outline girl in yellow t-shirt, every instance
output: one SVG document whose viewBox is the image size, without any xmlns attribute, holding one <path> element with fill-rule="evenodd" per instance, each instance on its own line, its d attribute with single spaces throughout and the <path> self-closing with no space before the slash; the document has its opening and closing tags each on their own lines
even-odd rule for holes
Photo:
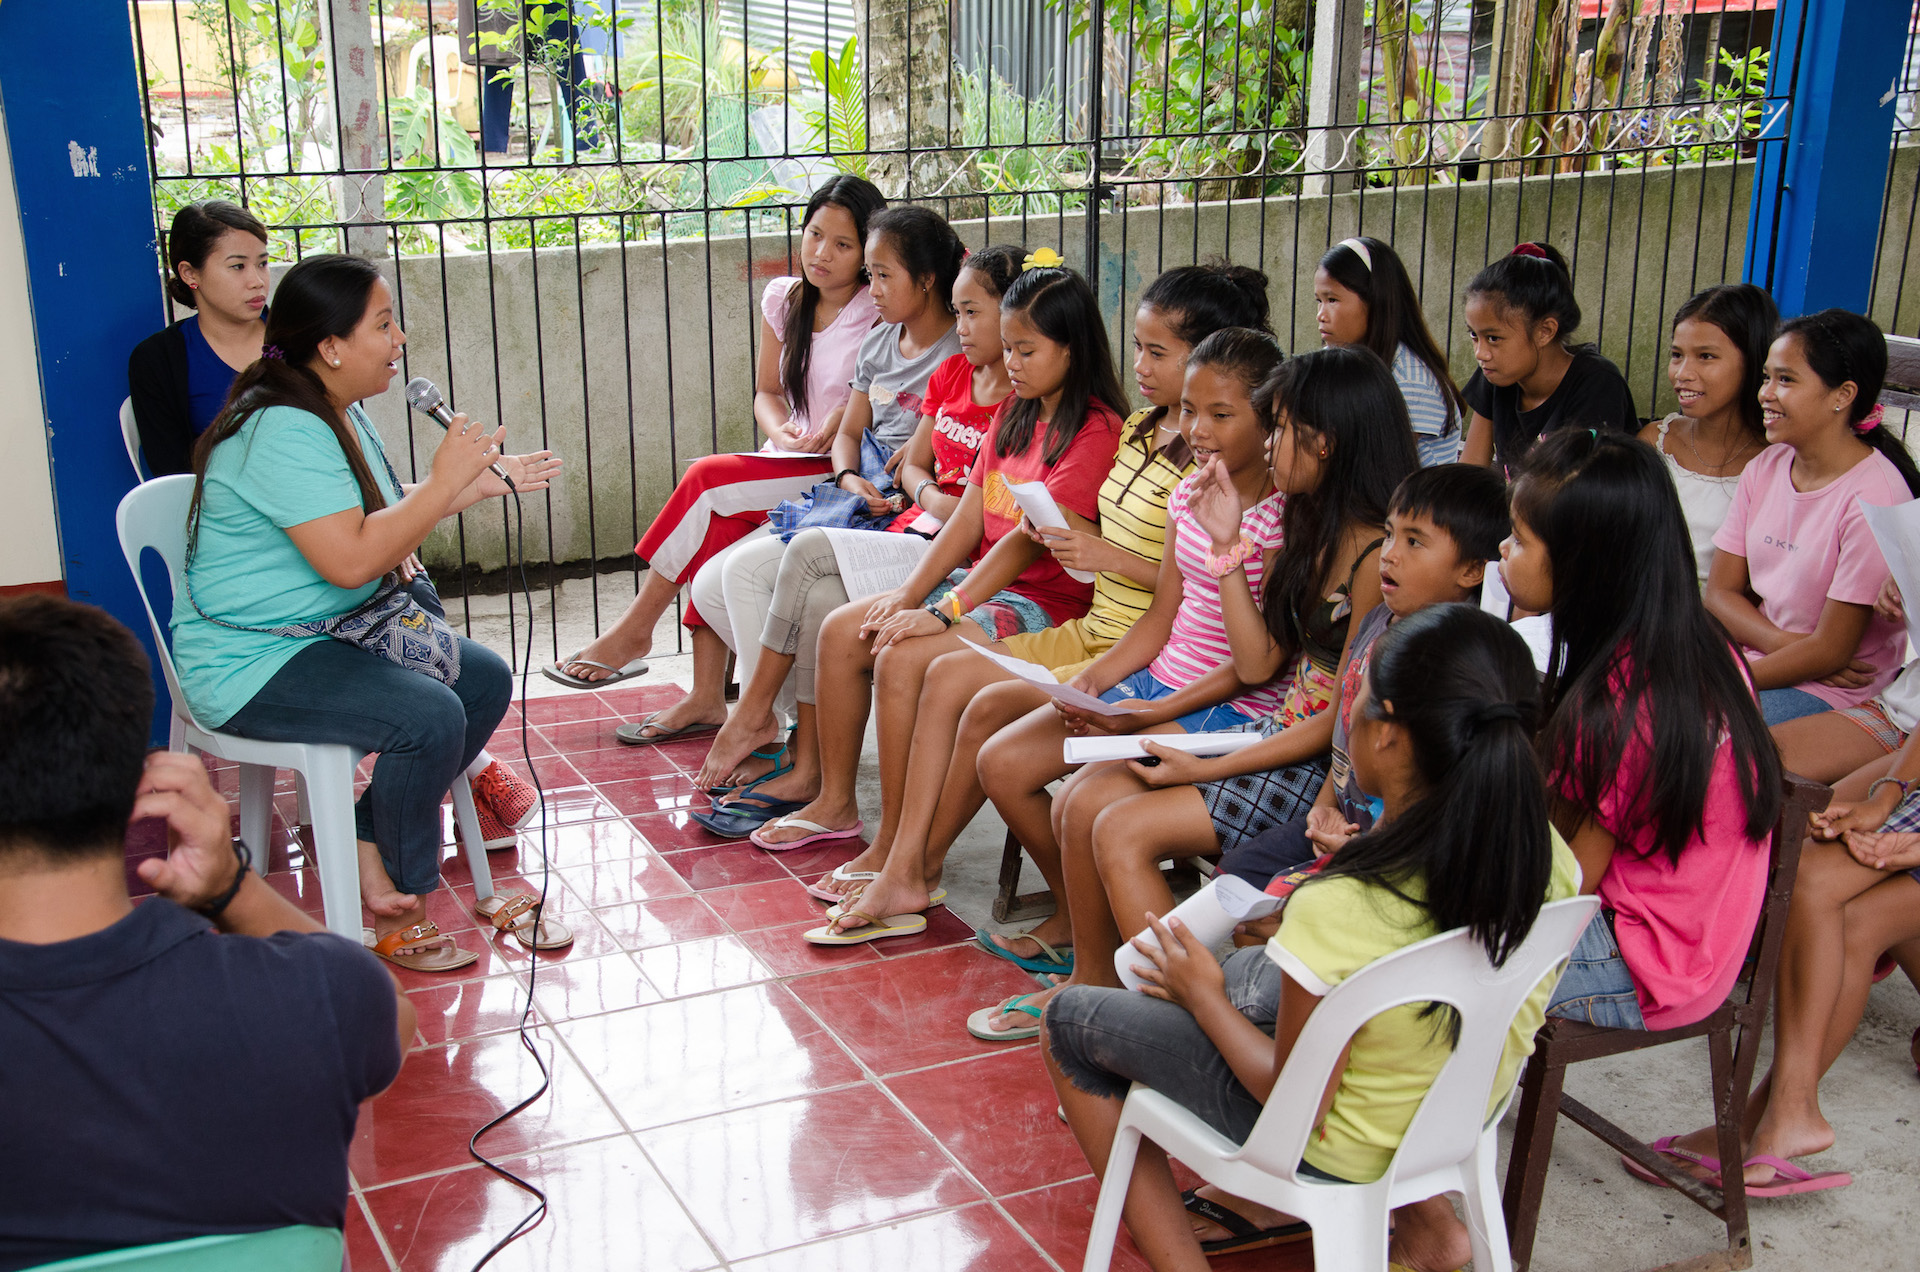
<svg viewBox="0 0 1920 1272">
<path fill-rule="evenodd" d="M 1353 778 L 1382 804 L 1372 830 L 1348 841 L 1289 901 L 1270 943 L 1238 951 L 1221 966 L 1185 928 L 1152 923 L 1165 951 L 1142 955 L 1144 992 L 1070 985 L 1045 1010 L 1044 1054 L 1068 1121 L 1095 1171 L 1103 1171 L 1128 1086 L 1135 1080 L 1171 1096 L 1235 1142 L 1249 1135 L 1306 1021 L 1322 995 L 1374 960 L 1443 931 L 1468 927 L 1497 963 L 1521 944 L 1544 904 L 1579 890 L 1578 864 L 1548 823 L 1545 787 L 1529 742 L 1540 704 L 1531 657 L 1508 625 L 1468 605 L 1450 603 L 1409 616 L 1380 639 L 1354 709 L 1349 739 Z M 1449 1018 L 1417 1003 L 1385 1012 L 1354 1033 L 1345 1064 L 1324 1092 L 1290 1091 L 1285 1098 L 1318 1100 L 1322 1115 L 1300 1165 L 1303 1174 L 1347 1183 L 1379 1179 L 1446 1057 Z M 1129 1229 L 1156 1272 L 1202 1269 L 1206 1253 L 1307 1235 L 1305 1224 L 1234 1198 L 1201 1198 L 1205 1208 L 1227 1210 L 1248 1232 L 1203 1246 L 1161 1149 L 1142 1143 L 1127 1204 Z M 1392 1259 L 1414 1269 L 1456 1268 L 1472 1257 L 1467 1235 L 1443 1195 L 1396 1210 Z M 1494 1098 L 1498 1103 L 1531 1050 L 1555 976 L 1538 985 L 1511 1027 Z"/>
</svg>

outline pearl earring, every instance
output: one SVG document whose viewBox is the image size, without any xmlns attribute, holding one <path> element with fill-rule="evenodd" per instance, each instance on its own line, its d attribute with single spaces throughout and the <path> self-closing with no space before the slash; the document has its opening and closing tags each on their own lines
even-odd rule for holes
<svg viewBox="0 0 1920 1272">
<path fill-rule="evenodd" d="M 341 365 L 340 360 L 335 359 L 331 361 L 331 365 L 337 368 Z"/>
</svg>

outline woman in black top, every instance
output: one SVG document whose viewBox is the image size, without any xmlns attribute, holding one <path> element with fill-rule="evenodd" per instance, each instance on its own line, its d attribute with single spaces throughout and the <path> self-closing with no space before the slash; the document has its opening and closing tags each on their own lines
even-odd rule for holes
<svg viewBox="0 0 1920 1272">
<path fill-rule="evenodd" d="M 260 358 L 269 276 L 267 229 L 253 214 L 229 202 L 213 200 L 183 206 L 175 216 L 165 244 L 169 263 L 168 294 L 176 303 L 198 311 L 140 343 L 128 359 L 128 384 L 145 463 L 152 476 L 190 472 L 192 445 L 222 408 L 236 373 Z"/>
<path fill-rule="evenodd" d="M 1473 413 L 1461 458 L 1466 462 L 1512 469 L 1541 435 L 1564 426 L 1636 433 L 1641 425 L 1630 392 L 1618 368 L 1590 344 L 1572 345 L 1570 338 L 1582 319 L 1566 263 L 1560 251 L 1545 243 L 1522 243 L 1508 256 L 1485 267 L 1469 282 L 1464 299 L 1465 320 L 1479 369 L 1461 391 Z"/>
</svg>

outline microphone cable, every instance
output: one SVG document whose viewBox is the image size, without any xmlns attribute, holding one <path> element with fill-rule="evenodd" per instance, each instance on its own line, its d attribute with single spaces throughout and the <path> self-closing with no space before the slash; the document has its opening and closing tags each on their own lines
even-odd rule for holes
<svg viewBox="0 0 1920 1272">
<path fill-rule="evenodd" d="M 469 1154 L 477 1163 L 536 1200 L 533 1208 L 473 1264 L 473 1272 L 478 1272 L 512 1243 L 543 1223 L 549 1208 L 546 1192 L 483 1153 L 479 1146 L 482 1138 L 540 1100 L 550 1088 L 552 1074 L 528 1031 L 541 952 L 530 947 L 527 974 L 527 998 L 516 1029 L 519 1041 L 542 1074 L 536 1091 L 475 1130 L 468 1141 Z M 524 513 L 518 488 L 507 478 L 514 509 L 514 558 L 528 611 L 526 640 L 519 680 L 519 726 L 522 757 L 538 799 L 538 831 L 541 865 L 534 935 L 536 944 L 543 924 L 551 874 L 546 803 L 540 779 L 530 753 L 527 701 L 528 675 L 533 655 L 534 603 L 524 555 Z M 509 623 L 512 619 L 514 594 L 511 588 L 507 594 Z"/>
</svg>

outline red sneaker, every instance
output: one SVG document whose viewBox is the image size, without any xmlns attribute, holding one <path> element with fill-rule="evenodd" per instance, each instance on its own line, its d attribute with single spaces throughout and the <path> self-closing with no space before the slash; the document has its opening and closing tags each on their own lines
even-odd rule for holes
<svg viewBox="0 0 1920 1272">
<path fill-rule="evenodd" d="M 490 808 L 495 818 L 511 830 L 521 829 L 533 818 L 539 807 L 538 792 L 531 784 L 521 779 L 502 762 L 497 759 L 470 783 L 477 803 L 484 808 Z"/>
<path fill-rule="evenodd" d="M 515 830 L 503 822 L 494 812 L 490 803 L 483 799 L 475 798 L 475 806 L 480 832 L 484 847 L 487 851 L 496 851 L 516 847 L 518 838 Z"/>
</svg>

